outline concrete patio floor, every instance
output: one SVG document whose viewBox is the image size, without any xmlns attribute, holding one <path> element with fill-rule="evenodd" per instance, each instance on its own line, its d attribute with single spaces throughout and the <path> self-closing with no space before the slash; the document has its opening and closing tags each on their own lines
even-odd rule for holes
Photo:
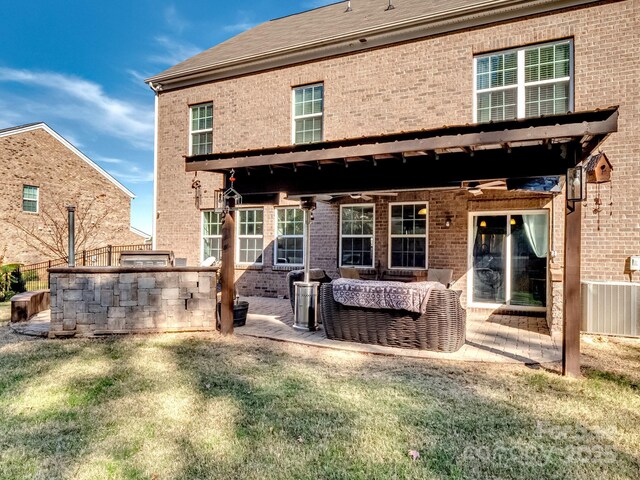
<svg viewBox="0 0 640 480">
<path fill-rule="evenodd" d="M 258 297 L 242 298 L 250 303 L 249 312 L 246 326 L 235 329 L 235 334 L 264 338 L 313 346 L 365 353 L 430 359 L 501 363 L 541 364 L 561 361 L 561 351 L 559 339 L 551 336 L 544 318 L 506 315 L 497 315 L 468 312 L 467 321 L 466 344 L 456 353 L 443 353 L 354 343 L 327 339 L 322 328 L 315 332 L 303 332 L 293 329 L 293 315 L 289 300 Z"/>
<path fill-rule="evenodd" d="M 250 306 L 246 326 L 234 329 L 237 335 L 262 338 L 317 347 L 362 353 L 429 359 L 480 362 L 531 364 L 541 364 L 559 362 L 561 358 L 560 341 L 549 334 L 545 319 L 536 317 L 482 314 L 468 311 L 467 321 L 466 344 L 456 353 L 443 353 L 346 342 L 327 339 L 322 328 L 315 332 L 298 331 L 293 328 L 293 315 L 289 300 L 258 297 L 247 297 Z M 15 332 L 27 335 L 47 337 L 49 327 L 49 310 L 35 316 L 28 322 L 10 325 Z"/>
</svg>

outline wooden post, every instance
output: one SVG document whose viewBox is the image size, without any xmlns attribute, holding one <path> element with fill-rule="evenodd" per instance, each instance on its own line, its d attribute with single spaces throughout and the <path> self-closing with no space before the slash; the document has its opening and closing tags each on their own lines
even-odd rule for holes
<svg viewBox="0 0 640 480">
<path fill-rule="evenodd" d="M 562 371 L 564 376 L 580 377 L 580 342 L 581 320 L 581 284 L 580 273 L 581 251 L 581 202 L 571 202 L 567 201 L 565 209 L 564 250 L 564 283 L 563 306 L 563 342 Z"/>
<path fill-rule="evenodd" d="M 221 335 L 233 335 L 233 314 L 235 286 L 235 222 L 233 209 L 235 202 L 231 199 L 229 202 L 230 211 L 225 215 L 222 230 L 221 279 L 222 290 L 221 295 Z"/>
</svg>

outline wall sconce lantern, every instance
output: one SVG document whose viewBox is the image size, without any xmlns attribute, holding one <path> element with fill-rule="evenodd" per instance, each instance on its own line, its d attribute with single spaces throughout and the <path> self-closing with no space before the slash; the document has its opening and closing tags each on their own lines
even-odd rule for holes
<svg viewBox="0 0 640 480">
<path fill-rule="evenodd" d="M 575 166 L 577 167 L 567 169 L 567 200 L 574 202 L 579 202 L 583 201 L 585 197 L 584 193 L 583 170 L 582 166 Z"/>
<path fill-rule="evenodd" d="M 452 223 L 452 217 L 451 215 L 447 215 L 445 221 L 444 226 L 447 230 L 448 229 L 451 227 Z"/>
</svg>

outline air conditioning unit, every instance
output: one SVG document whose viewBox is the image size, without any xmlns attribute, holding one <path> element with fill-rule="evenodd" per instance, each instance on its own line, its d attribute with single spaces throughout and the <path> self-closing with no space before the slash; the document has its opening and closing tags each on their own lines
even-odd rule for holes
<svg viewBox="0 0 640 480">
<path fill-rule="evenodd" d="M 640 337 L 640 284 L 636 283 L 616 282 L 592 282 L 588 281 L 582 283 L 582 331 L 586 333 Z"/>
</svg>

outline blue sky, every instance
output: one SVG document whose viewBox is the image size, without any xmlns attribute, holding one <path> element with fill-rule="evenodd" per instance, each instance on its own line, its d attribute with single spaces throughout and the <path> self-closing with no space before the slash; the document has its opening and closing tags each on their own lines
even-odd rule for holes
<svg viewBox="0 0 640 480">
<path fill-rule="evenodd" d="M 132 207 L 132 225 L 151 234 L 153 203 L 153 156 L 154 96 L 144 79 L 264 21 L 334 2 L 330 0 L 195 0 L 191 1 L 137 0 L 31 0 L 26 9 L 24 2 L 2 0 L 0 20 L 0 129 L 27 123 L 44 121 L 114 176 L 137 195 Z"/>
</svg>

